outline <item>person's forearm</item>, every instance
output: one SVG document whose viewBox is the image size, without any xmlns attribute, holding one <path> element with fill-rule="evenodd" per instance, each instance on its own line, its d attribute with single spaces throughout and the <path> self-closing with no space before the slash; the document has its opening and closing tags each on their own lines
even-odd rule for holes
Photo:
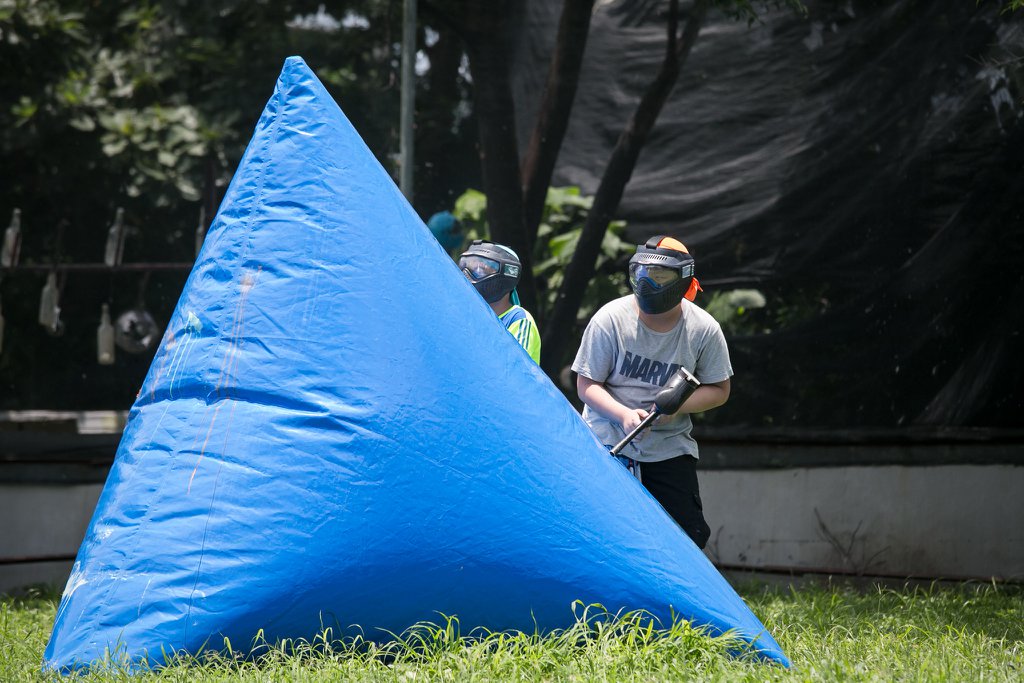
<svg viewBox="0 0 1024 683">
<path fill-rule="evenodd" d="M 700 386 L 680 407 L 675 413 L 658 417 L 658 424 L 669 425 L 678 421 L 682 421 L 692 413 L 697 413 L 721 406 L 727 401 L 729 394 L 728 387 L 724 387 L 720 384 L 705 384 Z"/>
<path fill-rule="evenodd" d="M 581 400 L 603 417 L 616 422 L 622 422 L 623 413 L 629 409 L 615 399 L 602 384 L 586 380 L 578 383 L 578 394 Z"/>
<path fill-rule="evenodd" d="M 726 403 L 730 394 L 730 383 L 728 379 L 722 382 L 710 384 L 702 384 L 680 407 L 674 415 L 697 413 L 716 408 Z"/>
<path fill-rule="evenodd" d="M 693 413 L 701 412 L 718 407 L 727 402 L 730 393 L 722 387 L 716 384 L 706 384 L 700 386 L 680 407 L 680 412 Z"/>
</svg>

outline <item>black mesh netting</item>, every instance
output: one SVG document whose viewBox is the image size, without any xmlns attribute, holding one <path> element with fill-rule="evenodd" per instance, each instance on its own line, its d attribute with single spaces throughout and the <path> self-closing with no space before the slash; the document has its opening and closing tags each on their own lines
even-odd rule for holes
<svg viewBox="0 0 1024 683">
<path fill-rule="evenodd" d="M 755 287 L 766 296 L 766 307 L 747 313 L 757 330 L 729 337 L 735 372 L 731 402 L 706 417 L 714 425 L 811 429 L 876 428 L 925 429 L 1018 427 L 1021 421 L 1024 356 L 1024 22 L 989 2 L 810 2 L 807 17 L 775 9 L 753 26 L 712 13 L 642 155 L 619 210 L 635 241 L 657 233 L 675 234 L 692 248 L 707 291 Z M 617 136 L 662 57 L 665 37 L 657 2 L 597 3 L 573 118 L 556 171 L 555 184 L 574 184 L 593 194 Z M 558 4 L 534 1 L 528 4 L 517 69 L 521 141 L 527 139 L 558 18 Z"/>
</svg>

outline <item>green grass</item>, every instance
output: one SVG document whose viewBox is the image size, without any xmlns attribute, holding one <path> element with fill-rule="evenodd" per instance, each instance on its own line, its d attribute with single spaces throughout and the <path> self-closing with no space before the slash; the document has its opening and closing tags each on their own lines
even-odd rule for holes
<svg viewBox="0 0 1024 683">
<path fill-rule="evenodd" d="M 310 643 L 264 646 L 256 659 L 241 660 L 227 651 L 183 660 L 166 668 L 134 675 L 113 669 L 68 678 L 91 681 L 417 681 L 880 681 L 1024 681 L 1024 588 L 1011 586 L 975 585 L 858 589 L 848 586 L 781 589 L 753 583 L 741 586 L 739 591 L 780 643 L 795 665 L 792 671 L 727 654 L 735 643 L 726 638 L 711 638 L 683 623 L 658 631 L 638 615 L 628 615 L 599 629 L 589 628 L 584 620 L 563 632 L 544 637 L 498 633 L 472 639 L 460 637 L 456 620 L 413 628 L 394 643 L 378 647 L 365 643 L 330 643 L 329 633 Z M 0 600 L 0 681 L 45 681 L 38 668 L 56 609 L 56 596 L 38 595 Z"/>
</svg>

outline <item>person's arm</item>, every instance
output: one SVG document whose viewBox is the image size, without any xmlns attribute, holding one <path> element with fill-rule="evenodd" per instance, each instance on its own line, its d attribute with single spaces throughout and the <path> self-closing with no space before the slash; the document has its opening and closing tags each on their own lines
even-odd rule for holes
<svg viewBox="0 0 1024 683">
<path fill-rule="evenodd" d="M 672 415 L 659 418 L 659 422 L 668 422 L 685 419 L 689 414 L 703 412 L 724 405 L 730 397 L 732 369 L 729 359 L 728 346 L 719 324 L 709 319 L 707 330 L 699 352 L 696 365 L 689 369 L 696 378 L 725 377 L 719 382 L 704 382 L 680 407 L 678 411 Z"/>
<path fill-rule="evenodd" d="M 657 420 L 658 424 L 666 425 L 679 420 L 692 413 L 698 413 L 718 407 L 727 402 L 730 394 L 731 379 L 727 379 L 722 382 L 703 384 L 685 401 L 675 413 L 660 416 Z"/>
<path fill-rule="evenodd" d="M 731 385 L 731 380 L 727 379 L 716 383 L 703 384 L 681 405 L 677 413 L 697 413 L 716 408 L 726 403 L 730 395 Z"/>
<path fill-rule="evenodd" d="M 577 375 L 577 390 L 579 398 L 591 408 L 602 416 L 619 424 L 627 434 L 631 432 L 649 414 L 646 410 L 629 408 L 618 401 L 608 392 L 603 383 L 593 380 L 582 375 Z"/>
</svg>

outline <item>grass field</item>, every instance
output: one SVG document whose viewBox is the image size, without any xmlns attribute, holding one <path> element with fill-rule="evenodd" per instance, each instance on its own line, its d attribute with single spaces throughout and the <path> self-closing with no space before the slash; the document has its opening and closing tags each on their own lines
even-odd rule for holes
<svg viewBox="0 0 1024 683">
<path fill-rule="evenodd" d="M 739 587 L 742 596 L 773 634 L 794 664 L 791 670 L 727 654 L 732 644 L 725 638 L 712 639 L 683 623 L 666 630 L 650 630 L 642 619 L 628 617 L 596 632 L 582 624 L 548 637 L 500 634 L 470 641 L 458 636 L 457 624 L 447 623 L 410 630 L 400 642 L 378 648 L 339 643 L 327 648 L 322 639 L 285 649 L 267 646 L 258 659 L 241 660 L 223 652 L 181 662 L 159 670 L 130 675 L 118 670 L 97 671 L 74 679 L 94 681 L 402 681 L 716 681 L 1024 681 L 1024 589 L 1018 586 L 970 585 L 860 589 L 847 585 L 791 589 L 751 583 Z M 0 682 L 48 680 L 38 670 L 56 608 L 56 596 L 38 595 L 0 600 Z"/>
</svg>

